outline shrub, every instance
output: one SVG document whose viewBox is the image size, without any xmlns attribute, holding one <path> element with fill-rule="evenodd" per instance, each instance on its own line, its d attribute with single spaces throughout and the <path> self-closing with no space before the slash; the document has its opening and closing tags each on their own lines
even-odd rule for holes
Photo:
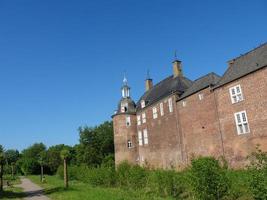
<svg viewBox="0 0 267 200">
<path fill-rule="evenodd" d="M 148 172 L 147 170 L 137 165 L 135 165 L 133 166 L 126 162 L 124 162 L 119 165 L 118 165 L 116 173 L 117 181 L 118 186 L 125 187 L 129 187 L 135 189 L 137 189 L 144 188 L 146 184 Z"/>
<path fill-rule="evenodd" d="M 255 200 L 266 200 L 267 198 L 267 152 L 263 152 L 258 145 L 256 148 L 256 151 L 252 153 L 249 157 L 249 158 L 251 162 L 249 168 L 249 169 L 252 175 L 250 181 L 249 187 L 252 193 Z"/>
<path fill-rule="evenodd" d="M 224 169 L 220 166 L 219 161 L 211 157 L 203 157 L 196 159 L 192 160 L 192 165 L 191 169 L 192 177 L 192 181 L 193 189 L 195 193 L 195 195 L 198 199 L 209 200 L 222 199 L 227 193 L 229 189 L 230 185 L 230 183 L 227 177 Z"/>
<path fill-rule="evenodd" d="M 185 190 L 183 183 L 182 185 L 183 179 L 180 173 L 179 173 L 172 170 L 154 170 L 149 173 L 149 175 L 147 185 L 148 193 L 152 193 L 162 197 L 172 196 L 173 197 L 179 197 Z"/>
</svg>

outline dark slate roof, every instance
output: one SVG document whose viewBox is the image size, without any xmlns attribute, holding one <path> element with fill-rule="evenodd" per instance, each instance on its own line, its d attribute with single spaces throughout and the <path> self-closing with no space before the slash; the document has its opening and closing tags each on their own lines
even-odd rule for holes
<svg viewBox="0 0 267 200">
<path fill-rule="evenodd" d="M 189 96 L 193 94 L 210 86 L 214 86 L 220 79 L 221 77 L 213 72 L 206 75 L 195 80 L 191 86 L 185 91 L 179 99 L 180 100 Z"/>
<path fill-rule="evenodd" d="M 173 75 L 165 79 L 160 82 L 151 88 L 151 89 L 144 93 L 144 94 L 137 103 L 137 110 L 141 109 L 141 102 L 143 99 L 146 103 L 146 107 L 163 98 L 173 93 L 177 93 L 180 95 L 188 88 L 192 85 L 192 81 L 187 78 L 182 76 L 178 76 L 174 78 Z"/>
<path fill-rule="evenodd" d="M 228 62 L 230 63 L 232 62 L 220 80 L 215 87 L 216 88 L 235 80 L 266 66 L 267 66 L 267 43 L 265 43 L 245 54 L 230 61 Z"/>
</svg>

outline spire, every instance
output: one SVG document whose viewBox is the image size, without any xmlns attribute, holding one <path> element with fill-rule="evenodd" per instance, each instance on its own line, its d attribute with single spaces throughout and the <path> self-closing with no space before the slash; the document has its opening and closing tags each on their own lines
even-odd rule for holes
<svg viewBox="0 0 267 200">
<path fill-rule="evenodd" d="M 127 80 L 125 71 L 124 70 L 124 74 L 123 83 L 124 85 L 128 85 L 128 81 Z"/>
<path fill-rule="evenodd" d="M 130 87 L 128 86 L 128 82 L 124 71 L 123 85 L 121 91 L 122 89 L 122 97 L 125 98 L 129 98 L 130 96 Z"/>
</svg>

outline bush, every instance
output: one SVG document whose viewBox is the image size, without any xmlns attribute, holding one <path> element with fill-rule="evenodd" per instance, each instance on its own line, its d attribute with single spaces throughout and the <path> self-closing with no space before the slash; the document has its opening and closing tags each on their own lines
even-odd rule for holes
<svg viewBox="0 0 267 200">
<path fill-rule="evenodd" d="M 166 197 L 170 196 L 178 198 L 179 197 L 185 192 L 185 188 L 183 184 L 184 183 L 184 179 L 181 175 L 181 173 L 176 172 L 172 170 L 153 170 L 155 171 L 150 171 L 147 184 L 148 193 L 156 194 L 157 196 Z"/>
<path fill-rule="evenodd" d="M 92 168 L 85 166 L 69 166 L 68 169 L 69 179 L 72 180 L 78 180 L 83 182 L 88 183 L 94 186 L 104 186 L 109 187 L 114 185 L 116 180 L 115 179 L 115 169 L 111 167 L 104 167 Z M 57 171 L 57 175 L 61 178 L 63 179 L 63 166 L 60 166 Z"/>
<path fill-rule="evenodd" d="M 211 157 L 203 157 L 196 159 L 192 160 L 192 165 L 191 169 L 192 175 L 192 183 L 195 194 L 195 195 L 198 199 L 209 200 L 222 199 L 227 193 L 230 187 L 230 182 L 226 175 L 225 170 L 220 166 L 219 161 Z"/>
<path fill-rule="evenodd" d="M 252 193 L 255 200 L 266 200 L 267 198 L 267 152 L 263 152 L 262 149 L 261 151 L 258 145 L 256 148 L 256 151 L 252 153 L 249 157 L 249 158 L 251 162 L 249 168 L 250 171 L 252 175 L 250 181 L 249 187 Z"/>
<path fill-rule="evenodd" d="M 118 187 L 119 186 L 122 187 L 127 187 L 131 188 L 136 189 L 144 188 L 146 184 L 147 178 L 148 173 L 147 170 L 139 166 L 135 165 L 133 166 L 126 162 L 122 162 L 117 168 L 116 174 Z"/>
</svg>

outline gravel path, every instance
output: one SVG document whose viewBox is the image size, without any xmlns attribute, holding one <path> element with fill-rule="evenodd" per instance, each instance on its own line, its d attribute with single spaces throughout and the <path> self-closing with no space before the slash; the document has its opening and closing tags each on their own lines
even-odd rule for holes
<svg viewBox="0 0 267 200">
<path fill-rule="evenodd" d="M 43 189 L 39 186 L 35 184 L 28 179 L 24 177 L 21 177 L 21 184 L 17 186 L 20 187 L 21 187 L 27 196 L 27 197 L 23 199 L 28 200 L 50 200 L 50 198 L 49 198 L 44 195 L 43 194 Z"/>
</svg>

